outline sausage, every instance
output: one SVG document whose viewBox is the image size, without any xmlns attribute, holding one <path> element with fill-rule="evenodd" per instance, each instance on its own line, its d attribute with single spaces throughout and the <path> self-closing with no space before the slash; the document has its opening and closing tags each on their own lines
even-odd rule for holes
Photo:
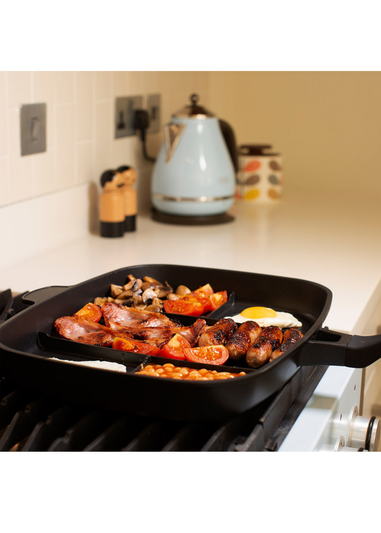
<svg viewBox="0 0 381 533">
<path fill-rule="evenodd" d="M 257 368 L 263 365 L 270 357 L 274 349 L 278 349 L 282 342 L 283 338 L 283 334 L 279 327 L 275 326 L 268 326 L 263 329 L 257 340 L 249 349 L 246 355 L 246 360 L 248 365 L 253 368 Z"/>
<path fill-rule="evenodd" d="M 270 362 L 272 361 L 281 355 L 294 344 L 304 336 L 301 331 L 295 328 L 289 328 L 284 334 L 282 343 L 278 349 L 274 350 L 270 357 Z"/>
<path fill-rule="evenodd" d="M 238 325 L 230 318 L 225 318 L 220 320 L 214 325 L 210 327 L 200 335 L 198 342 L 198 347 L 213 345 L 224 345 L 229 339 L 236 330 Z"/>
<path fill-rule="evenodd" d="M 230 338 L 226 344 L 226 348 L 228 349 L 230 359 L 238 360 L 244 357 L 250 347 L 257 339 L 261 333 L 262 329 L 256 322 L 252 321 L 246 321 L 240 325 L 234 334 Z"/>
</svg>

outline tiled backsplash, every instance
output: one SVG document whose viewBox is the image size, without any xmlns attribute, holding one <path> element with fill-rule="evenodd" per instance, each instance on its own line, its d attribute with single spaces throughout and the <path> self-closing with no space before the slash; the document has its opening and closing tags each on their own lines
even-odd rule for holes
<svg viewBox="0 0 381 533">
<path fill-rule="evenodd" d="M 161 94 L 161 123 L 169 120 L 170 114 L 185 104 L 192 92 L 198 92 L 206 104 L 208 97 L 208 72 L 60 72 L 0 72 L 0 207 L 92 182 L 98 185 L 100 176 L 104 170 L 125 164 L 136 166 L 138 173 L 138 199 L 139 209 L 149 208 L 149 196 L 146 192 L 152 165 L 143 159 L 140 142 L 136 136 L 114 140 L 113 130 L 115 96 L 143 95 L 143 103 L 147 94 Z M 19 123 L 20 105 L 30 103 L 47 103 L 47 152 L 21 157 Z M 162 140 L 162 133 L 147 136 L 148 152 L 155 156 Z"/>
<path fill-rule="evenodd" d="M 198 92 L 204 103 L 208 104 L 208 73 L 204 72 L 0 72 L 0 228 L 0 267 L 6 268 L 30 257 L 64 245 L 74 239 L 99 232 L 98 207 L 101 173 L 124 164 L 134 166 L 137 171 L 138 212 L 148 211 L 150 207 L 150 178 L 153 164 L 143 158 L 141 143 L 137 136 L 114 139 L 114 121 L 115 97 L 142 95 L 144 106 L 146 95 L 161 94 L 161 125 L 169 120 L 171 114 L 187 103 L 191 93 Z M 21 157 L 20 136 L 20 105 L 31 103 L 47 103 L 46 152 Z M 162 133 L 147 134 L 147 153 L 155 158 L 162 141 Z"/>
</svg>

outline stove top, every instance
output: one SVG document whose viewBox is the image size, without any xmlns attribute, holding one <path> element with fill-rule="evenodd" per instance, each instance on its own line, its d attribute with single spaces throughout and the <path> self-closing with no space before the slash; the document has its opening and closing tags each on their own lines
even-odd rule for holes
<svg viewBox="0 0 381 533">
<path fill-rule="evenodd" d="M 328 367 L 324 366 L 311 366 L 300 368 L 280 391 L 257 406 L 241 415 L 224 422 L 184 423 L 133 415 L 127 415 L 77 404 L 66 403 L 54 397 L 45 397 L 29 391 L 10 381 L 7 376 L 1 375 L 0 388 L 0 451 L 241 451 L 277 451 L 313 393 Z M 0 324 L 25 307 L 21 299 L 22 295 L 14 296 L 10 290 L 0 293 Z"/>
</svg>

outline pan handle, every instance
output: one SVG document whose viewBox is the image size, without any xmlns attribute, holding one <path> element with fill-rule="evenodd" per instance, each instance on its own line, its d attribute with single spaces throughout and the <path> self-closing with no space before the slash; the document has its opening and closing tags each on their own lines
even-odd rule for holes
<svg viewBox="0 0 381 533">
<path fill-rule="evenodd" d="M 332 331 L 327 328 L 319 329 L 314 338 L 301 346 L 298 362 L 299 366 L 323 365 L 336 366 L 345 366 L 351 368 L 364 368 L 372 364 L 381 358 L 381 335 L 363 336 L 351 335 L 343 333 Z"/>
<path fill-rule="evenodd" d="M 39 304 L 54 296 L 55 296 L 65 291 L 70 287 L 67 286 L 51 286 L 31 291 L 23 295 L 22 300 L 24 304 L 30 305 L 35 304 Z"/>
</svg>

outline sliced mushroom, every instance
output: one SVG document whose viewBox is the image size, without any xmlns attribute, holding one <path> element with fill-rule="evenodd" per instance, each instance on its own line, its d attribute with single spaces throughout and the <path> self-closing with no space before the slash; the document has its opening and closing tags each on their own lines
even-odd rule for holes
<svg viewBox="0 0 381 533">
<path fill-rule="evenodd" d="M 169 295 L 168 293 L 167 299 L 170 300 L 179 300 L 180 298 L 180 296 L 176 294 L 172 293 L 170 293 Z"/>
<path fill-rule="evenodd" d="M 143 291 L 144 291 L 150 288 L 152 289 L 157 288 L 162 288 L 163 286 L 161 283 L 154 280 L 155 281 L 145 281 L 142 283 L 142 287 Z"/>
<path fill-rule="evenodd" d="M 128 304 L 129 300 L 124 299 L 120 299 L 118 298 L 114 300 L 114 303 L 126 306 L 128 306 Z"/>
<path fill-rule="evenodd" d="M 155 289 L 154 290 L 158 298 L 166 298 L 168 295 L 169 294 L 173 292 L 173 289 L 171 289 L 164 287 L 159 287 Z"/>
<path fill-rule="evenodd" d="M 147 305 L 145 304 L 141 304 L 134 306 L 139 309 L 143 309 L 142 310 L 146 309 Z"/>
<path fill-rule="evenodd" d="M 152 301 L 157 296 L 155 292 L 150 288 L 149 288 L 145 290 L 142 295 L 142 299 L 143 303 L 148 303 L 146 302 L 150 300 Z"/>
<path fill-rule="evenodd" d="M 157 284 L 161 284 L 161 283 L 153 278 L 152 278 L 148 276 L 144 276 L 143 279 L 143 281 Z"/>
<path fill-rule="evenodd" d="M 137 294 L 133 294 L 132 298 L 134 306 L 136 306 L 142 303 L 142 296 Z"/>
<path fill-rule="evenodd" d="M 179 285 L 176 290 L 175 293 L 180 296 L 183 296 L 190 293 L 192 291 L 189 288 L 184 285 Z"/>
<path fill-rule="evenodd" d="M 126 291 L 122 291 L 118 296 L 118 299 L 125 299 L 129 298 L 133 296 L 133 291 L 131 290 L 124 290 Z"/>
<path fill-rule="evenodd" d="M 141 288 L 143 283 L 141 279 L 134 279 L 130 281 L 130 282 L 123 286 L 123 289 L 126 290 L 131 290 L 135 292 Z"/>
<path fill-rule="evenodd" d="M 134 300 L 131 298 L 127 298 L 124 300 L 123 300 L 120 298 L 116 298 L 115 301 L 116 304 L 124 305 L 124 307 L 134 307 Z"/>
<path fill-rule="evenodd" d="M 113 284 L 110 285 L 111 296 L 115 298 L 123 292 L 123 290 L 122 286 Z"/>
<path fill-rule="evenodd" d="M 163 309 L 164 305 L 161 299 L 157 298 L 154 298 L 152 301 L 152 305 L 156 305 L 157 306 L 161 308 L 159 309 Z"/>
<path fill-rule="evenodd" d="M 107 302 L 107 298 L 97 297 L 96 299 L 95 297 L 94 304 L 95 304 L 99 306 L 100 307 L 101 307 Z"/>
<path fill-rule="evenodd" d="M 157 305 L 153 304 L 149 305 L 145 308 L 146 310 L 151 312 L 160 313 L 161 311 L 161 307 Z"/>
</svg>

